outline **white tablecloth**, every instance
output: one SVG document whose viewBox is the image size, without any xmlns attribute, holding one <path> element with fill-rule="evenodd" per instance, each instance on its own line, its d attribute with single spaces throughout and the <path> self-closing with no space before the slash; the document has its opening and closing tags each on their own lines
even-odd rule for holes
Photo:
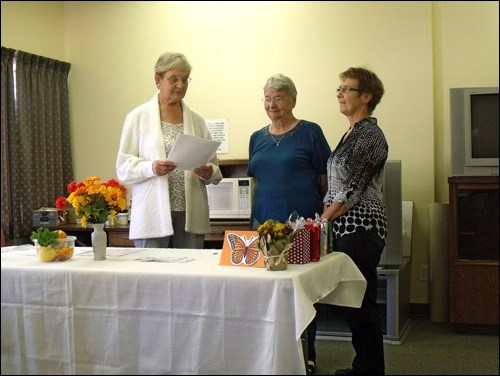
<svg viewBox="0 0 500 376">
<path fill-rule="evenodd" d="M 315 314 L 313 303 L 318 302 L 359 307 L 367 283 L 350 258 L 342 253 L 333 253 L 322 258 L 320 262 L 301 265 L 290 265 L 286 271 L 268 271 L 262 268 L 219 266 L 220 250 L 199 250 L 108 248 L 106 261 L 93 261 L 91 248 L 76 248 L 74 257 L 70 261 L 45 263 L 38 260 L 32 245 L 4 247 L 1 254 L 1 374 L 12 374 L 305 374 L 300 337 Z"/>
</svg>

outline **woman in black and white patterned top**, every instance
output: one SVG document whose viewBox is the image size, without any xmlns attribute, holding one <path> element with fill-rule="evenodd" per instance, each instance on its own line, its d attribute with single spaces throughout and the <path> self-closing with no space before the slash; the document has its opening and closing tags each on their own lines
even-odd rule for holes
<svg viewBox="0 0 500 376">
<path fill-rule="evenodd" d="M 384 93 L 383 84 L 373 72 L 361 67 L 349 69 L 339 75 L 340 85 L 336 90 L 341 113 L 347 117 L 350 126 L 332 153 L 327 163 L 328 190 L 324 200 L 324 211 L 321 218 L 332 221 L 333 235 L 335 239 L 335 250 L 349 255 L 367 280 L 367 287 L 361 308 L 345 308 L 346 320 L 352 333 L 352 344 L 356 353 L 351 367 L 338 370 L 335 374 L 346 374 L 355 375 L 362 374 L 379 375 L 385 373 L 385 368 L 381 320 L 376 301 L 377 291 L 377 267 L 384 247 L 387 230 L 387 222 L 381 184 L 383 171 L 388 154 L 388 145 L 386 139 L 375 118 L 371 116 Z"/>
</svg>

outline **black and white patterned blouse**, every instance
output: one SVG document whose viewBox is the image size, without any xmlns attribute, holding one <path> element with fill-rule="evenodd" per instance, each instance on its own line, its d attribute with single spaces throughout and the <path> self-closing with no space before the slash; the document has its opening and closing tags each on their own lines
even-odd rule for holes
<svg viewBox="0 0 500 376">
<path fill-rule="evenodd" d="M 368 117 L 356 123 L 350 135 L 344 143 L 340 142 L 333 151 L 327 163 L 328 185 L 328 191 L 324 199 L 324 203 L 329 204 L 333 202 L 342 203 L 349 209 L 345 214 L 333 220 L 333 233 L 336 238 L 359 231 L 376 231 L 381 238 L 385 239 L 387 232 L 387 220 L 382 191 L 382 184 L 383 170 L 388 154 L 388 146 L 385 136 L 377 124 L 377 119 L 373 117 Z"/>
</svg>

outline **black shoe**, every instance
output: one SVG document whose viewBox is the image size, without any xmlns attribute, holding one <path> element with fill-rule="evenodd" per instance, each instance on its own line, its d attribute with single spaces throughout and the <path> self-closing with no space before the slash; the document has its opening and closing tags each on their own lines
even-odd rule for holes
<svg viewBox="0 0 500 376">
<path fill-rule="evenodd" d="M 315 375 L 315 362 L 310 360 L 308 362 L 307 368 L 308 366 L 308 373 L 306 374 L 311 375 Z"/>
<path fill-rule="evenodd" d="M 359 373 L 352 367 L 348 367 L 350 368 L 340 369 L 335 371 L 334 375 L 356 375 Z"/>
</svg>

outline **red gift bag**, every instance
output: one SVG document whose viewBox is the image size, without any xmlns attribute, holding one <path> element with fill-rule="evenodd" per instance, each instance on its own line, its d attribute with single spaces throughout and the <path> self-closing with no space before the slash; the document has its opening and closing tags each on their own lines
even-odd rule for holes
<svg viewBox="0 0 500 376">
<path fill-rule="evenodd" d="M 302 228 L 294 238 L 292 246 L 289 252 L 288 260 L 289 264 L 303 264 L 311 262 L 310 261 L 311 232 L 310 228 Z"/>
<path fill-rule="evenodd" d="M 320 227 L 313 221 L 311 220 L 306 223 L 305 228 L 307 228 L 311 230 L 311 252 L 310 261 L 312 262 L 316 262 L 320 260 L 321 251 L 320 248 Z"/>
</svg>

